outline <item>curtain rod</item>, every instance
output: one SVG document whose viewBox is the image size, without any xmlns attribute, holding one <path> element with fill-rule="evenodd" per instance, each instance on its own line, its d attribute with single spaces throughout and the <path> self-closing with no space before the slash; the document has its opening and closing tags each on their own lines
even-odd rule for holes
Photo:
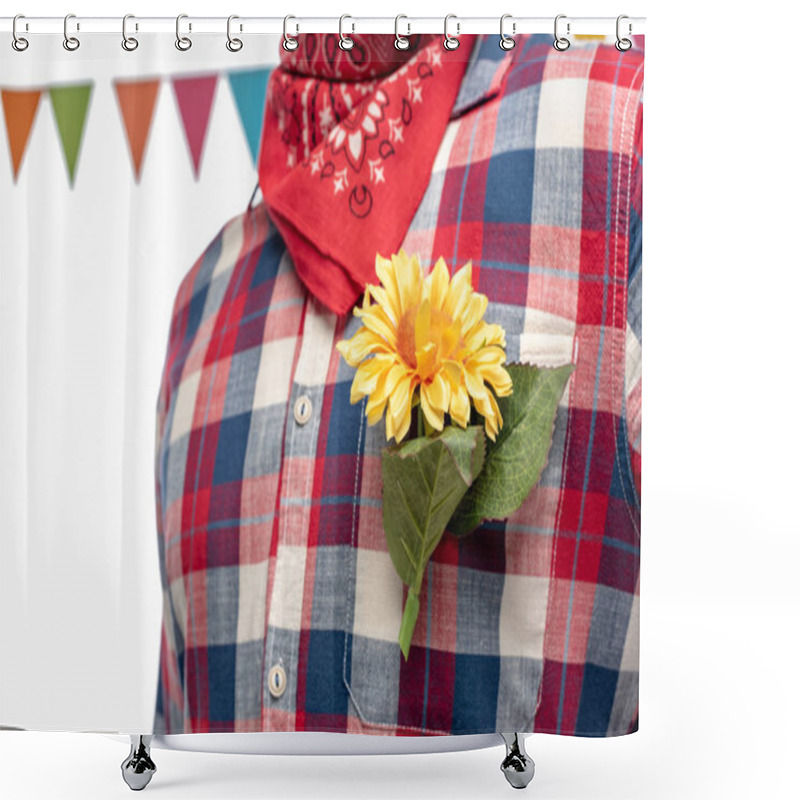
<svg viewBox="0 0 800 800">
<path fill-rule="evenodd" d="M 358 17 L 346 15 L 344 22 L 340 23 L 340 17 L 293 17 L 288 28 L 290 34 L 314 32 L 325 33 L 339 33 L 341 24 L 345 35 L 355 33 L 380 33 L 395 34 L 395 17 Z M 615 35 L 617 28 L 617 17 L 572 17 L 560 15 L 559 29 L 574 35 Z M 451 16 L 447 27 L 451 35 L 500 33 L 500 17 L 466 17 Z M 284 17 L 237 17 L 231 20 L 231 31 L 236 34 L 283 34 Z M 78 33 L 122 33 L 122 17 L 84 17 L 69 15 L 69 31 L 71 35 Z M 507 35 L 534 33 L 554 33 L 554 17 L 517 17 L 505 15 L 503 29 Z M 225 34 L 228 29 L 228 17 L 198 17 L 181 15 L 180 26 L 182 34 Z M 19 17 L 17 24 L 17 34 L 64 34 L 65 17 Z M 176 17 L 139 17 L 131 16 L 127 22 L 127 34 L 176 32 Z M 401 18 L 398 31 L 403 36 L 415 33 L 444 33 L 445 17 L 408 17 Z M 644 34 L 646 18 L 642 17 L 626 17 L 624 21 L 624 35 Z M 12 33 L 13 17 L 1 17 L 0 31 Z"/>
</svg>

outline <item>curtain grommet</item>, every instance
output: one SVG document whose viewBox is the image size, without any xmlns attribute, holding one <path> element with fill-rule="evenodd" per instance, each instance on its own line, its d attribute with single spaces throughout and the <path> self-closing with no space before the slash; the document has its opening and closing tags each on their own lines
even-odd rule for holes
<svg viewBox="0 0 800 800">
<path fill-rule="evenodd" d="M 299 47 L 299 43 L 297 39 L 289 35 L 288 30 L 288 26 L 289 20 L 293 20 L 297 18 L 292 15 L 288 15 L 284 17 L 283 32 L 283 41 L 282 45 L 284 50 L 288 52 L 293 52 Z M 296 24 L 296 33 L 299 33 L 299 29 Z"/>
<path fill-rule="evenodd" d="M 138 39 L 127 34 L 127 21 L 135 16 L 131 14 L 127 14 L 123 16 L 122 27 L 122 38 L 121 47 L 128 52 L 135 51 L 139 45 Z M 138 22 L 134 27 L 138 32 Z"/>
<path fill-rule="evenodd" d="M 516 45 L 513 35 L 516 33 L 516 23 L 512 21 L 512 35 L 505 34 L 504 29 L 504 24 L 506 19 L 512 18 L 512 14 L 503 14 L 500 19 L 500 36 L 499 45 L 502 50 L 507 51 L 513 49 Z"/>
<path fill-rule="evenodd" d="M 555 17 L 554 26 L 554 40 L 553 45 L 556 50 L 560 52 L 566 51 L 570 46 L 571 43 L 569 39 L 559 34 L 559 21 L 568 17 L 564 14 L 560 14 Z M 566 22 L 566 33 L 569 34 L 571 26 L 569 21 Z"/>
<path fill-rule="evenodd" d="M 28 48 L 29 44 L 28 39 L 19 36 L 17 32 L 17 21 L 26 17 L 21 14 L 14 15 L 12 26 L 12 46 L 15 51 L 19 52 L 23 52 Z"/>
<path fill-rule="evenodd" d="M 68 13 L 64 19 L 64 33 L 63 48 L 71 52 L 77 50 L 80 45 L 80 41 L 77 37 L 69 35 L 68 28 L 68 20 L 77 16 L 72 13 Z M 76 23 L 76 30 L 80 30 L 79 23 Z"/>
<path fill-rule="evenodd" d="M 176 19 L 176 38 L 175 45 L 178 50 L 184 52 L 190 49 L 192 45 L 192 41 L 189 37 L 181 35 L 180 28 L 180 23 L 181 19 L 188 18 L 188 14 L 179 14 Z M 189 31 L 191 31 L 191 23 L 189 23 Z"/>
<path fill-rule="evenodd" d="M 460 33 L 460 23 L 457 19 L 457 15 L 453 14 L 447 14 L 444 20 L 444 37 L 443 44 L 444 48 L 450 51 L 456 50 L 459 47 L 460 43 L 457 37 Z M 450 19 L 456 19 L 456 36 L 450 36 L 448 29 L 448 24 Z"/>
<path fill-rule="evenodd" d="M 231 52 L 237 52 L 241 51 L 243 47 L 243 43 L 241 39 L 236 37 L 232 37 L 231 32 L 231 24 L 234 19 L 239 19 L 238 15 L 229 15 L 227 22 L 227 29 L 226 31 L 227 35 L 226 48 Z M 241 24 L 240 26 L 240 32 L 241 30 Z"/>
<path fill-rule="evenodd" d="M 351 15 L 345 14 L 340 17 L 339 24 L 339 48 L 344 51 L 352 50 L 354 46 L 354 42 L 352 38 L 344 35 L 343 30 L 344 19 L 352 19 Z M 351 32 L 355 32 L 355 26 L 353 23 Z"/>
<path fill-rule="evenodd" d="M 408 50 L 410 46 L 410 40 L 406 37 L 410 36 L 410 23 L 407 23 L 408 30 L 405 37 L 399 34 L 399 21 L 402 19 L 407 19 L 406 15 L 402 14 L 395 17 L 395 40 L 394 45 L 397 50 L 402 51 Z"/>
</svg>

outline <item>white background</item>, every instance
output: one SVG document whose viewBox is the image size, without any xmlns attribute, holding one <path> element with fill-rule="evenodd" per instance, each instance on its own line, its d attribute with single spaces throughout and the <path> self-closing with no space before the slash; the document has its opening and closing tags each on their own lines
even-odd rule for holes
<svg viewBox="0 0 800 800">
<path fill-rule="evenodd" d="M 13 182 L 4 126 L 0 127 L 1 234 L 0 249 L 0 507 L 2 598 L 0 610 L 0 722 L 30 730 L 141 731 L 153 727 L 162 605 L 157 545 L 154 482 L 155 411 L 173 301 L 180 281 L 225 222 L 245 209 L 256 185 L 256 173 L 225 71 L 267 65 L 278 57 L 280 35 L 258 36 L 240 53 L 228 53 L 221 35 L 198 39 L 187 53 L 176 50 L 174 33 L 147 34 L 136 53 L 124 52 L 117 35 L 85 34 L 79 51 L 64 50 L 61 35 L 29 35 L 29 50 L 17 54 L 7 42 L 0 52 L 3 84 L 16 87 L 93 82 L 74 184 L 70 186 L 48 92 L 42 96 L 16 186 Z M 136 184 L 112 81 L 121 78 L 147 78 L 162 76 L 139 182 Z M 212 75 L 219 73 L 197 181 L 195 177 L 170 76 Z"/>
<path fill-rule="evenodd" d="M 569 7 L 513 2 L 502 8 L 467 0 L 448 6 L 435 2 L 409 2 L 403 7 L 351 1 L 347 8 L 309 2 L 270 7 L 240 0 L 236 8 L 196 1 L 190 9 L 167 2 L 141 2 L 137 8 L 86 0 L 80 8 L 45 1 L 19 11 L 28 15 L 103 14 L 173 15 L 187 10 L 196 15 L 370 15 L 419 14 L 615 16 L 620 13 L 647 17 L 645 83 L 644 434 L 640 732 L 611 741 L 537 735 L 527 740 L 538 770 L 528 793 L 540 798 L 796 798 L 799 705 L 797 669 L 800 592 L 796 575 L 800 551 L 796 503 L 798 479 L 797 310 L 800 259 L 796 246 L 798 169 L 794 53 L 799 13 L 784 5 L 780 11 L 718 3 L 713 13 L 689 2 L 613 4 L 572 0 Z M 315 758 L 232 756 L 153 751 L 159 770 L 146 792 L 172 798 L 270 797 L 502 797 L 511 792 L 498 770 L 503 751 L 495 750 L 423 756 Z M 95 734 L 3 732 L 0 751 L 5 797 L 106 797 L 128 792 L 118 770 L 128 746 Z M 239 208 L 242 199 L 220 194 L 220 202 Z"/>
</svg>

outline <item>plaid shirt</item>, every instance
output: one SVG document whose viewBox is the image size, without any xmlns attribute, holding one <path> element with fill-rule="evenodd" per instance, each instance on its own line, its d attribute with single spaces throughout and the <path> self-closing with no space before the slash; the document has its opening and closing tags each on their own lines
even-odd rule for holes
<svg viewBox="0 0 800 800">
<path fill-rule="evenodd" d="M 642 48 L 620 54 L 611 44 L 575 42 L 567 52 L 555 52 L 550 36 L 518 36 L 516 48 L 506 53 L 487 35 L 476 45 L 425 193 L 402 247 L 430 267 L 441 254 L 453 270 L 471 258 L 475 286 L 490 299 L 485 318 L 506 328 L 508 361 L 576 365 L 557 411 L 554 438 L 544 474 L 520 509 L 503 522 L 489 522 L 460 540 L 446 532 L 427 569 L 409 660 L 404 662 L 397 640 L 405 592 L 388 554 L 381 521 L 380 453 L 386 443 L 384 425 L 367 426 L 363 403 L 348 402 L 353 371 L 335 350 L 335 342 L 353 335 L 361 321 L 327 312 L 303 286 L 262 204 L 228 221 L 182 281 L 175 303 L 158 409 L 156 473 L 159 552 L 163 594 L 163 622 L 154 733 L 319 730 L 396 735 L 469 734 L 508 731 L 604 736 L 628 733 L 638 728 L 641 344 L 641 212 Z"/>
</svg>

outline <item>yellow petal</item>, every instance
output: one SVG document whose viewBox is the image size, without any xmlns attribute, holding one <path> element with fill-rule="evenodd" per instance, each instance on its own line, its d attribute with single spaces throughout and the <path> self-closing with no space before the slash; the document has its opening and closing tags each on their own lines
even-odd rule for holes
<svg viewBox="0 0 800 800">
<path fill-rule="evenodd" d="M 450 282 L 450 289 L 444 307 L 444 311 L 454 319 L 460 319 L 463 313 L 472 291 L 471 276 L 471 261 L 468 261 L 455 273 Z"/>
<path fill-rule="evenodd" d="M 391 418 L 395 431 L 401 430 L 406 416 L 410 417 L 412 386 L 412 375 L 408 374 L 399 380 L 389 396 L 389 405 L 388 414 Z"/>
<path fill-rule="evenodd" d="M 488 345 L 479 349 L 472 354 L 469 359 L 470 364 L 475 367 L 487 367 L 499 365 L 505 362 L 506 355 L 504 350 L 496 345 Z"/>
<path fill-rule="evenodd" d="M 463 374 L 467 390 L 472 398 L 476 401 L 484 399 L 487 393 L 483 380 L 479 374 L 465 367 Z"/>
<path fill-rule="evenodd" d="M 473 397 L 473 400 L 475 407 L 480 414 L 485 417 L 493 417 L 493 410 L 490 399 L 491 395 L 488 391 L 482 397 Z"/>
<path fill-rule="evenodd" d="M 428 387 L 428 395 L 431 403 L 444 412 L 449 407 L 450 399 L 450 388 L 449 384 L 445 379 L 443 372 L 439 371 L 434 376 Z"/>
<path fill-rule="evenodd" d="M 491 365 L 493 366 L 481 368 L 481 374 L 484 380 L 490 384 L 494 390 L 496 395 L 500 397 L 509 396 L 512 392 L 512 380 L 510 375 L 506 369 L 499 365 Z"/>
<path fill-rule="evenodd" d="M 450 385 L 451 391 L 455 391 L 461 383 L 462 364 L 451 359 L 447 359 L 443 361 L 443 372 Z"/>
<path fill-rule="evenodd" d="M 407 368 L 402 364 L 396 362 L 379 380 L 375 389 L 371 396 L 376 403 L 383 399 L 388 399 L 396 389 L 400 381 L 408 372 Z"/>
<path fill-rule="evenodd" d="M 491 392 L 487 392 L 486 396 L 475 401 L 475 406 L 479 413 L 484 417 L 486 434 L 494 441 L 499 428 L 502 424 L 502 418 L 499 408 L 495 399 Z"/>
<path fill-rule="evenodd" d="M 411 260 L 402 248 L 399 254 L 392 255 L 392 262 L 397 283 L 400 303 L 400 316 L 407 310 L 418 304 L 422 286 L 423 279 L 421 267 L 416 254 Z"/>
<path fill-rule="evenodd" d="M 374 286 L 370 288 L 371 294 L 375 299 L 380 308 L 383 310 L 387 318 L 395 328 L 398 324 L 399 318 L 396 313 L 393 303 L 386 289 L 381 286 Z"/>
<path fill-rule="evenodd" d="M 416 364 L 416 369 L 421 381 L 427 380 L 433 372 L 436 366 L 437 349 L 435 343 L 429 341 L 421 350 L 417 350 L 415 354 Z"/>
<path fill-rule="evenodd" d="M 502 426 L 503 422 L 500 410 L 494 397 L 491 393 L 488 393 L 491 409 L 491 414 L 485 415 L 485 429 L 488 436 L 495 442 L 496 436 Z"/>
<path fill-rule="evenodd" d="M 394 438 L 397 442 L 401 441 L 409 430 L 411 419 L 411 400 L 416 384 L 413 376 L 409 375 L 398 383 L 397 387 L 389 399 L 389 411 L 387 417 L 387 421 L 391 418 Z"/>
<path fill-rule="evenodd" d="M 366 404 L 365 413 L 372 424 L 382 415 L 388 399 L 388 394 L 387 387 L 393 386 L 392 381 L 396 381 L 398 375 L 403 373 L 397 371 L 397 365 L 395 361 L 388 369 L 381 372 L 378 376 L 374 390 L 370 394 Z"/>
<path fill-rule="evenodd" d="M 441 347 L 442 353 L 446 355 L 455 353 L 461 338 L 461 328 L 456 320 L 452 324 L 447 326 L 441 333 Z"/>
<path fill-rule="evenodd" d="M 488 297 L 483 294 L 474 292 L 466 305 L 462 320 L 462 329 L 468 332 L 481 320 L 488 306 Z"/>
<path fill-rule="evenodd" d="M 348 340 L 341 340 L 336 343 L 336 348 L 342 355 L 350 367 L 357 367 L 369 354 L 390 351 L 388 343 L 369 329 L 362 327 Z"/>
<path fill-rule="evenodd" d="M 365 360 L 358 368 L 352 382 L 350 397 L 351 404 L 358 402 L 361 398 L 374 392 L 380 379 L 392 366 L 394 359 L 392 355 L 378 355 Z"/>
<path fill-rule="evenodd" d="M 443 430 L 444 414 L 448 409 L 450 402 L 450 387 L 441 370 L 433 378 L 430 383 L 423 383 L 420 387 L 420 401 L 427 420 L 437 430 Z"/>
<path fill-rule="evenodd" d="M 371 395 L 366 404 L 365 412 L 369 425 L 373 425 L 377 423 L 383 415 L 388 400 L 385 396 L 376 402 Z"/>
<path fill-rule="evenodd" d="M 481 323 L 471 330 L 465 337 L 464 342 L 465 347 L 468 351 L 473 352 L 485 346 L 497 346 L 502 348 L 506 348 L 505 332 L 501 325 L 494 324 Z"/>
<path fill-rule="evenodd" d="M 396 328 L 380 306 L 375 305 L 364 311 L 354 307 L 353 311 L 354 315 L 360 317 L 365 327 L 372 331 L 383 339 L 391 348 L 396 349 Z"/>
<path fill-rule="evenodd" d="M 430 287 L 429 294 L 431 307 L 438 310 L 441 310 L 447 295 L 450 280 L 448 268 L 443 258 L 440 257 L 426 280 Z"/>
<path fill-rule="evenodd" d="M 453 420 L 462 427 L 468 426 L 470 411 L 469 396 L 465 386 L 461 383 L 456 391 L 451 393 L 450 410 L 450 415 Z"/>
<path fill-rule="evenodd" d="M 395 319 L 399 320 L 401 312 L 400 297 L 395 273 L 390 259 L 385 259 L 376 253 L 376 274 L 385 289 L 388 301 L 391 306 Z"/>
<path fill-rule="evenodd" d="M 397 442 L 402 441 L 408 432 L 410 427 L 411 417 L 410 406 L 408 411 L 395 431 L 394 435 Z"/>
<path fill-rule="evenodd" d="M 424 349 L 426 345 L 430 343 L 430 326 L 431 314 L 430 303 L 427 298 L 422 301 L 416 315 L 415 323 L 415 349 L 418 351 Z"/>
<path fill-rule="evenodd" d="M 437 430 L 442 431 L 444 422 L 444 410 L 433 400 L 432 396 L 431 384 L 422 383 L 420 387 L 420 403 L 426 419 L 429 424 Z"/>
</svg>

